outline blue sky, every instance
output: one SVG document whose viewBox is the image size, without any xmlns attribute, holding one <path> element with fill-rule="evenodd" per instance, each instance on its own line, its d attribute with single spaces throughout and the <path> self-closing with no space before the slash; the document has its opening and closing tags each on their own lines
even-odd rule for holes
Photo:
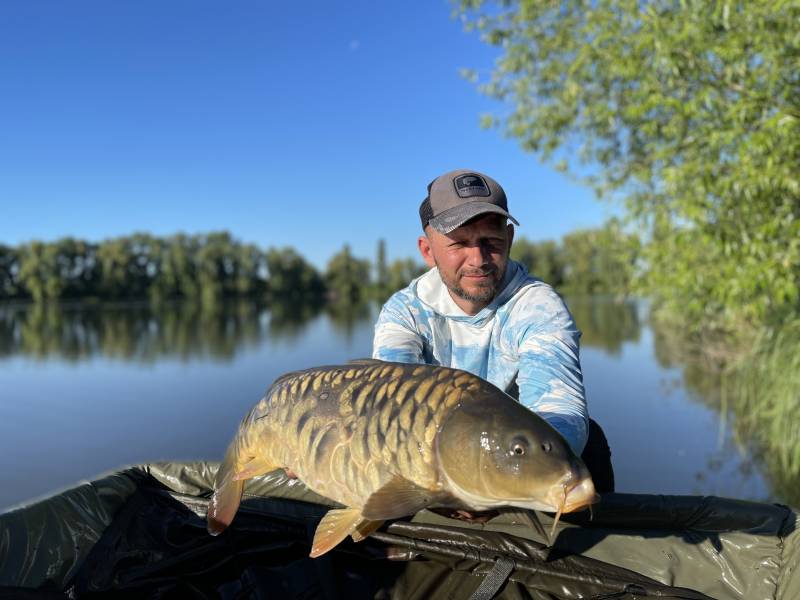
<svg viewBox="0 0 800 600">
<path fill-rule="evenodd" d="M 498 51 L 464 30 L 447 0 L 318 2 L 172 0 L 112 2 L 107 0 L 27 1 L 0 5 L 0 243 L 17 244 L 34 239 L 51 240 L 68 235 L 95 241 L 140 230 L 162 235 L 180 232 L 195 233 L 226 229 L 241 240 L 265 247 L 291 245 L 320 267 L 347 242 L 358 256 L 373 258 L 378 238 L 385 237 L 390 258 L 416 255 L 417 210 L 429 180 L 446 171 L 461 167 L 483 171 L 504 185 L 512 212 L 522 224 L 517 234 L 533 239 L 557 238 L 575 228 L 596 226 L 612 214 L 613 206 L 595 200 L 593 193 L 539 162 L 500 131 L 480 129 L 480 114 L 505 110 L 458 74 L 465 67 L 488 75 Z"/>
</svg>

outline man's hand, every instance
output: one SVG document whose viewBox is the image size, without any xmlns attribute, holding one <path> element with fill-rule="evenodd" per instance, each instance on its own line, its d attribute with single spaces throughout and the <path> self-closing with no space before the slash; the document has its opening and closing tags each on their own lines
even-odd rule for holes
<svg viewBox="0 0 800 600">
<path fill-rule="evenodd" d="M 285 472 L 286 476 L 290 479 L 296 479 L 298 478 L 297 474 L 293 472 L 290 468 L 286 467 L 282 468 Z"/>
</svg>

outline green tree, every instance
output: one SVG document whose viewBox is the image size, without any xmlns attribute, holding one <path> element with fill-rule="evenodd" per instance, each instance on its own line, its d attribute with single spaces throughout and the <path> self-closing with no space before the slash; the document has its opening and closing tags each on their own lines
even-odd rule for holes
<svg viewBox="0 0 800 600">
<path fill-rule="evenodd" d="M 501 124 L 524 148 L 577 173 L 581 162 L 592 164 L 590 180 L 600 194 L 623 196 L 631 215 L 647 234 L 645 290 L 657 295 L 666 307 L 679 310 L 689 321 L 731 330 L 744 319 L 767 321 L 797 309 L 800 292 L 800 76 L 798 29 L 800 6 L 796 1 L 753 0 L 748 2 L 601 0 L 507 0 L 489 5 L 481 0 L 460 0 L 469 25 L 480 30 L 486 41 L 503 49 L 485 92 L 506 102 L 510 109 Z"/>
<path fill-rule="evenodd" d="M 414 279 L 422 275 L 427 271 L 427 267 L 415 260 L 410 258 L 404 259 L 397 259 L 392 262 L 388 269 L 388 277 L 386 291 L 386 297 L 408 285 Z"/>
<path fill-rule="evenodd" d="M 59 298 L 64 286 L 64 282 L 60 277 L 57 245 L 35 241 L 21 246 L 19 256 L 19 281 L 21 286 L 37 303 L 47 300 L 53 300 Z"/>
<path fill-rule="evenodd" d="M 265 287 L 266 266 L 264 255 L 258 247 L 253 244 L 237 244 L 234 263 L 233 294 L 239 296 L 263 296 Z"/>
<path fill-rule="evenodd" d="M 199 298 L 197 276 L 197 270 L 194 258 L 198 250 L 199 243 L 196 238 L 181 233 L 170 237 L 166 240 L 162 248 L 161 271 L 156 283 L 157 289 L 157 295 L 163 298 L 175 298 L 180 297 L 195 300 Z"/>
<path fill-rule="evenodd" d="M 532 242 L 523 237 L 514 241 L 511 252 L 511 258 L 521 263 L 528 269 L 529 273 L 557 288 L 563 284 L 564 278 L 564 268 L 562 250 L 556 242 L 551 240 L 540 242 Z"/>
<path fill-rule="evenodd" d="M 382 299 L 388 296 L 389 292 L 389 273 L 386 256 L 386 246 L 385 241 L 382 237 L 378 242 L 375 270 L 375 294 L 377 298 Z"/>
<path fill-rule="evenodd" d="M 264 258 L 268 277 L 267 284 L 268 296 L 271 301 L 285 302 L 290 301 L 313 301 L 321 299 L 324 293 L 325 287 L 322 277 L 313 266 L 309 263 L 295 250 L 289 247 L 268 249 Z"/>
<path fill-rule="evenodd" d="M 0 299 L 13 298 L 20 294 L 18 278 L 19 264 L 19 252 L 14 248 L 0 244 Z"/>
<path fill-rule="evenodd" d="M 368 261 L 356 258 L 351 255 L 349 245 L 346 244 L 341 251 L 332 257 L 327 266 L 325 278 L 331 299 L 335 302 L 342 302 L 355 303 L 366 298 L 370 282 L 370 273 L 371 267 Z"/>
<path fill-rule="evenodd" d="M 134 264 L 135 258 L 129 237 L 120 237 L 102 241 L 99 245 L 97 251 L 97 260 L 99 267 L 99 288 L 101 295 L 107 298 L 123 298 L 132 296 L 131 290 L 136 287 L 131 281 L 131 275 L 134 271 Z"/>
<path fill-rule="evenodd" d="M 197 280 L 199 287 L 201 304 L 214 304 L 218 302 L 233 288 L 235 269 L 233 260 L 235 253 L 233 242 L 229 233 L 225 232 L 219 232 L 206 235 L 201 238 L 195 258 L 196 264 Z"/>
<path fill-rule="evenodd" d="M 625 297 L 632 291 L 639 255 L 639 245 L 638 238 L 624 232 L 618 220 L 612 219 L 600 228 L 575 231 L 564 236 L 562 255 L 564 267 L 563 290 L 570 294 L 609 294 L 619 298 Z"/>
<path fill-rule="evenodd" d="M 58 266 L 58 276 L 61 281 L 62 289 L 59 295 L 63 297 L 77 298 L 96 295 L 98 272 L 96 264 L 96 247 L 82 240 L 66 237 L 54 243 Z"/>
</svg>

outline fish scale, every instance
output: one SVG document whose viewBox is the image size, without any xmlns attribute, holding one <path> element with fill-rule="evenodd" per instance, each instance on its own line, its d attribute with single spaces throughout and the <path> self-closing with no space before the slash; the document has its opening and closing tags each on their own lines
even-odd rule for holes
<svg viewBox="0 0 800 600">
<path fill-rule="evenodd" d="M 324 482 L 329 474 L 336 484 L 324 486 L 323 494 L 349 485 L 360 475 L 348 465 L 364 465 L 366 455 L 375 456 L 377 451 L 383 465 L 399 464 L 404 473 L 414 469 L 428 485 L 437 481 L 430 460 L 424 460 L 424 452 L 409 452 L 405 445 L 415 415 L 419 388 L 431 389 L 440 377 L 431 377 L 429 372 L 416 366 L 379 364 L 375 366 L 346 368 L 331 367 L 285 375 L 278 379 L 267 394 L 267 402 L 271 409 L 267 434 L 283 438 L 282 451 L 262 452 L 266 461 L 278 463 L 287 457 L 297 456 L 293 470 L 303 477 Z M 378 428 L 355 426 L 359 420 L 374 421 L 374 415 L 378 415 Z M 334 443 L 331 428 L 337 429 L 342 450 L 333 455 Z M 351 444 L 356 431 L 366 431 L 366 440 Z M 447 394 L 435 394 L 433 400 L 439 399 L 442 407 L 450 403 L 441 402 Z M 283 434 L 284 430 L 296 432 L 295 440 Z M 335 490 L 351 497 L 351 489 Z M 330 425 L 331 418 L 338 419 L 335 427 Z M 426 443 L 424 434 L 416 443 Z"/>
</svg>

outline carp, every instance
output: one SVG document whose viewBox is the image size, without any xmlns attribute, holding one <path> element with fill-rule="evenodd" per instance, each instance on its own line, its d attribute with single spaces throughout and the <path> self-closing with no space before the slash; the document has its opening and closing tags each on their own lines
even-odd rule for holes
<svg viewBox="0 0 800 600">
<path fill-rule="evenodd" d="M 344 365 L 326 366 L 289 373 L 278 378 L 242 421 L 218 471 L 207 515 L 207 531 L 216 536 L 231 523 L 239 506 L 245 480 L 282 468 L 290 469 L 313 491 L 347 508 L 329 510 L 316 529 L 310 556 L 315 557 L 327 552 L 348 536 L 360 542 L 385 521 L 411 515 L 424 508 L 444 507 L 478 511 L 507 507 L 555 512 L 559 515 L 589 506 L 598 499 L 588 470 L 553 426 L 490 383 L 468 372 L 440 366 L 386 362 L 366 359 Z"/>
</svg>

